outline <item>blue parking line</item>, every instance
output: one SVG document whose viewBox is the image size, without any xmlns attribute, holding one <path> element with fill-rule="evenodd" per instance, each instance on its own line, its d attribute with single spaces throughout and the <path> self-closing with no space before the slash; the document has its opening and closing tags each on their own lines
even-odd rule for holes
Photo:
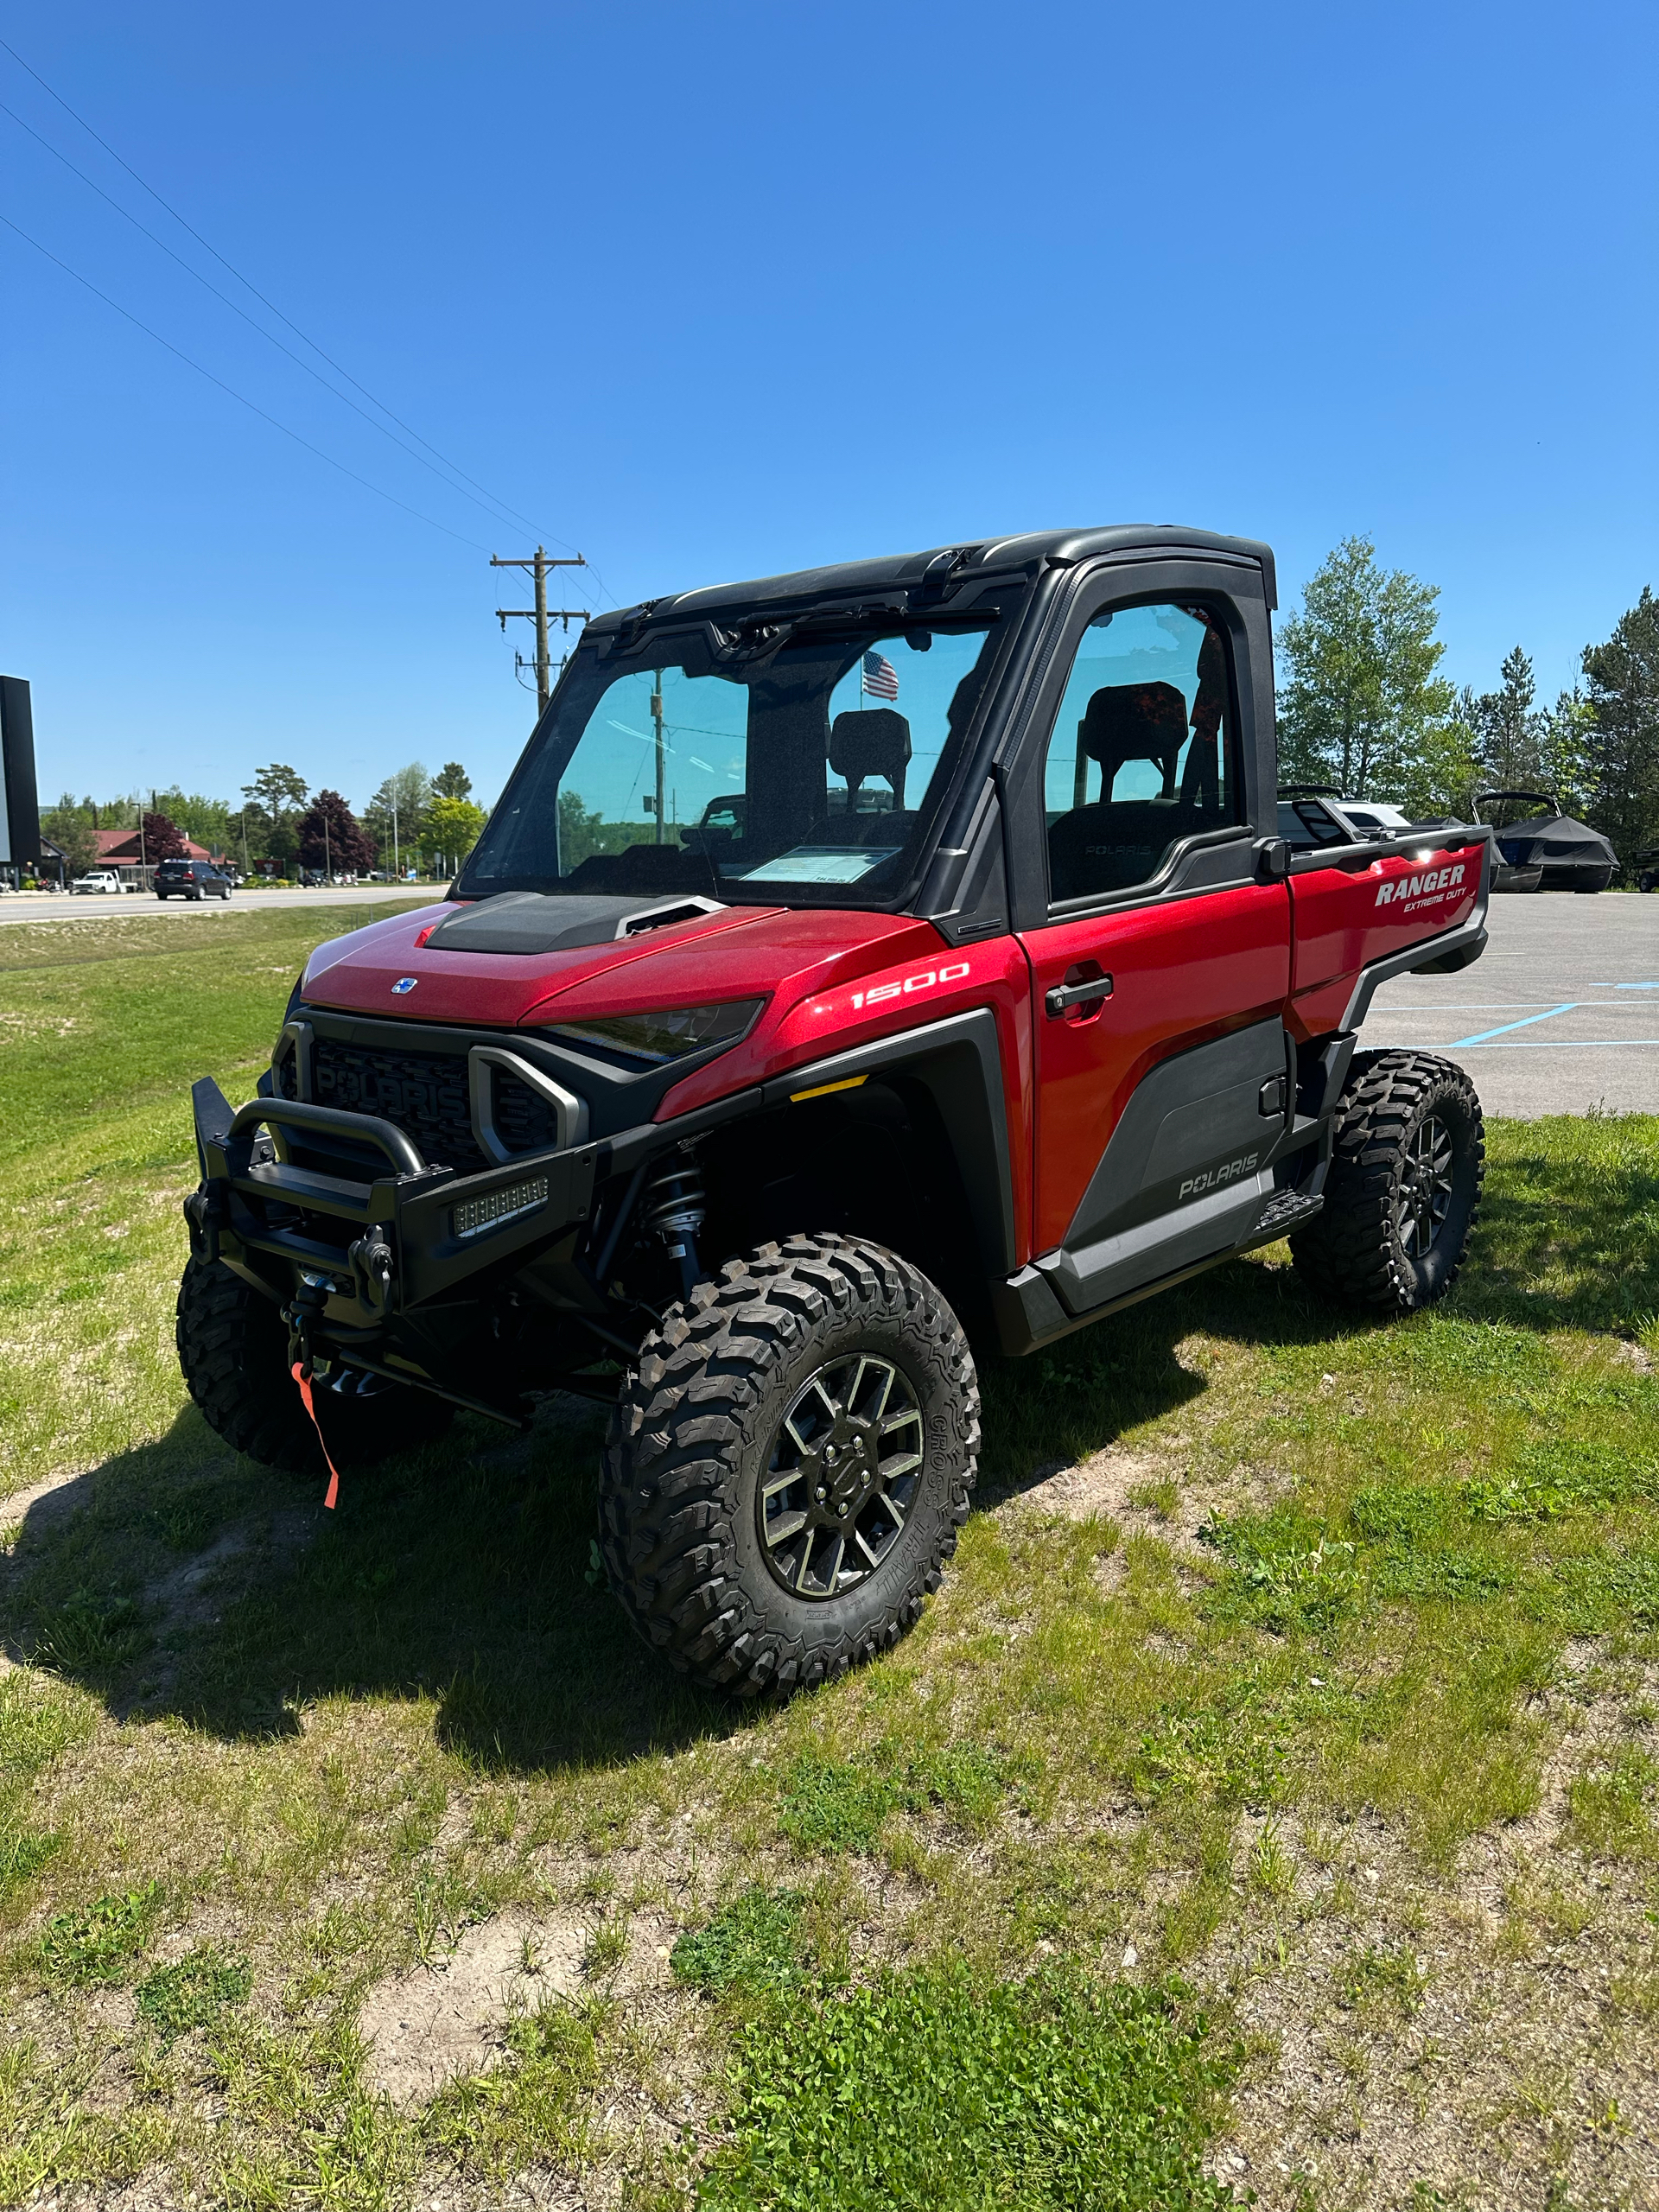
<svg viewBox="0 0 1659 2212">
<path fill-rule="evenodd" d="M 1529 1016 L 1519 1021 L 1504 1025 L 1453 1041 L 1446 1049 L 1454 1050 L 1479 1044 L 1512 1030 L 1529 1026 L 1573 1009 L 1578 1002 L 1567 1002 L 1539 1014 Z"/>
<path fill-rule="evenodd" d="M 1625 1050 L 1637 1047 L 1659 1046 L 1659 1038 L 1638 1037 L 1617 1039 L 1586 1039 L 1576 1038 L 1554 1040 L 1536 1040 L 1519 1039 L 1481 1045 L 1478 1048 L 1486 1050 L 1527 1049 L 1576 1051 L 1580 1049 L 1605 1048 Z M 1441 1050 L 1454 1049 L 1449 1046 L 1436 1048 Z"/>
</svg>

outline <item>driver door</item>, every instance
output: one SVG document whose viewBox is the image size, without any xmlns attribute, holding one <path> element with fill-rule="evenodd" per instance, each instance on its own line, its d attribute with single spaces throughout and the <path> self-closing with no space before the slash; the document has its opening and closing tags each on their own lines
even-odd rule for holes
<svg viewBox="0 0 1659 2212">
<path fill-rule="evenodd" d="M 1282 1019 L 1289 989 L 1290 905 L 1284 880 L 1262 880 L 1252 818 L 1256 771 L 1255 717 L 1247 714 L 1253 652 L 1265 648 L 1266 607 L 1242 607 L 1234 571 L 1162 563 L 1152 570 L 1118 571 L 1076 607 L 1046 690 L 1046 736 L 1027 750 L 1021 810 L 1020 931 L 1031 966 L 1037 1065 L 1033 1253 L 1069 1313 L 1084 1314 L 1231 1247 L 1247 1234 L 1271 1189 L 1270 1154 L 1289 1125 L 1294 1071 Z"/>
</svg>

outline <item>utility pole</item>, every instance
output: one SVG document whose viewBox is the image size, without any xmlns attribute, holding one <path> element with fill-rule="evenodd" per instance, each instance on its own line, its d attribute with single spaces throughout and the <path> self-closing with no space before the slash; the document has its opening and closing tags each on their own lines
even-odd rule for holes
<svg viewBox="0 0 1659 2212">
<path fill-rule="evenodd" d="M 516 567 L 531 571 L 534 580 L 534 604 L 531 609 L 496 609 L 504 633 L 507 619 L 527 619 L 535 622 L 537 644 L 536 662 L 538 717 L 549 703 L 552 687 L 549 647 L 549 623 L 558 619 L 567 632 L 570 619 L 586 622 L 591 618 L 588 610 L 549 608 L 546 598 L 546 572 L 560 566 L 587 566 L 583 556 L 556 559 L 547 556 L 539 544 L 533 556 L 526 558 L 491 557 L 492 567 Z"/>
<path fill-rule="evenodd" d="M 650 701 L 650 710 L 653 721 L 655 741 L 655 797 L 654 801 L 655 832 L 654 842 L 658 845 L 664 843 L 665 836 L 664 820 L 665 747 L 663 692 L 663 671 L 653 671 L 653 686 Z"/>
</svg>

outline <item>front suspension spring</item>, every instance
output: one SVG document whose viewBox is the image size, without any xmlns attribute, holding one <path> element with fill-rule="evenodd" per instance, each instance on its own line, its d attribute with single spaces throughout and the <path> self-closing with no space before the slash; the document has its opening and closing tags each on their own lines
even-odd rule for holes
<svg viewBox="0 0 1659 2212">
<path fill-rule="evenodd" d="M 683 1294 L 688 1297 L 702 1274 L 695 1240 L 707 1217 L 706 1195 L 697 1167 L 689 1155 L 683 1155 L 680 1161 L 653 1178 L 645 1197 L 645 1227 L 662 1237 L 670 1257 L 678 1262 Z"/>
</svg>

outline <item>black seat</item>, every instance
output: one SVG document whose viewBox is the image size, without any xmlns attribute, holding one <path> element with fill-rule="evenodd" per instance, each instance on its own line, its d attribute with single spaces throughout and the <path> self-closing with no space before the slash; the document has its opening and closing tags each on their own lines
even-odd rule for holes
<svg viewBox="0 0 1659 2212">
<path fill-rule="evenodd" d="M 890 708 L 845 711 L 836 717 L 830 735 L 829 764 L 832 772 L 844 778 L 849 786 L 849 809 L 856 811 L 858 790 L 866 778 L 877 775 L 886 780 L 893 790 L 894 810 L 903 810 L 906 769 L 913 752 L 908 719 Z"/>
<path fill-rule="evenodd" d="M 1101 802 L 1110 802 L 1116 772 L 1128 760 L 1150 760 L 1160 768 L 1163 799 L 1174 798 L 1177 762 L 1189 734 L 1188 709 L 1184 693 L 1170 683 L 1157 681 L 1103 687 L 1094 692 L 1078 725 L 1075 800 L 1080 807 L 1086 800 L 1085 760 L 1097 761 L 1102 770 Z"/>
</svg>

